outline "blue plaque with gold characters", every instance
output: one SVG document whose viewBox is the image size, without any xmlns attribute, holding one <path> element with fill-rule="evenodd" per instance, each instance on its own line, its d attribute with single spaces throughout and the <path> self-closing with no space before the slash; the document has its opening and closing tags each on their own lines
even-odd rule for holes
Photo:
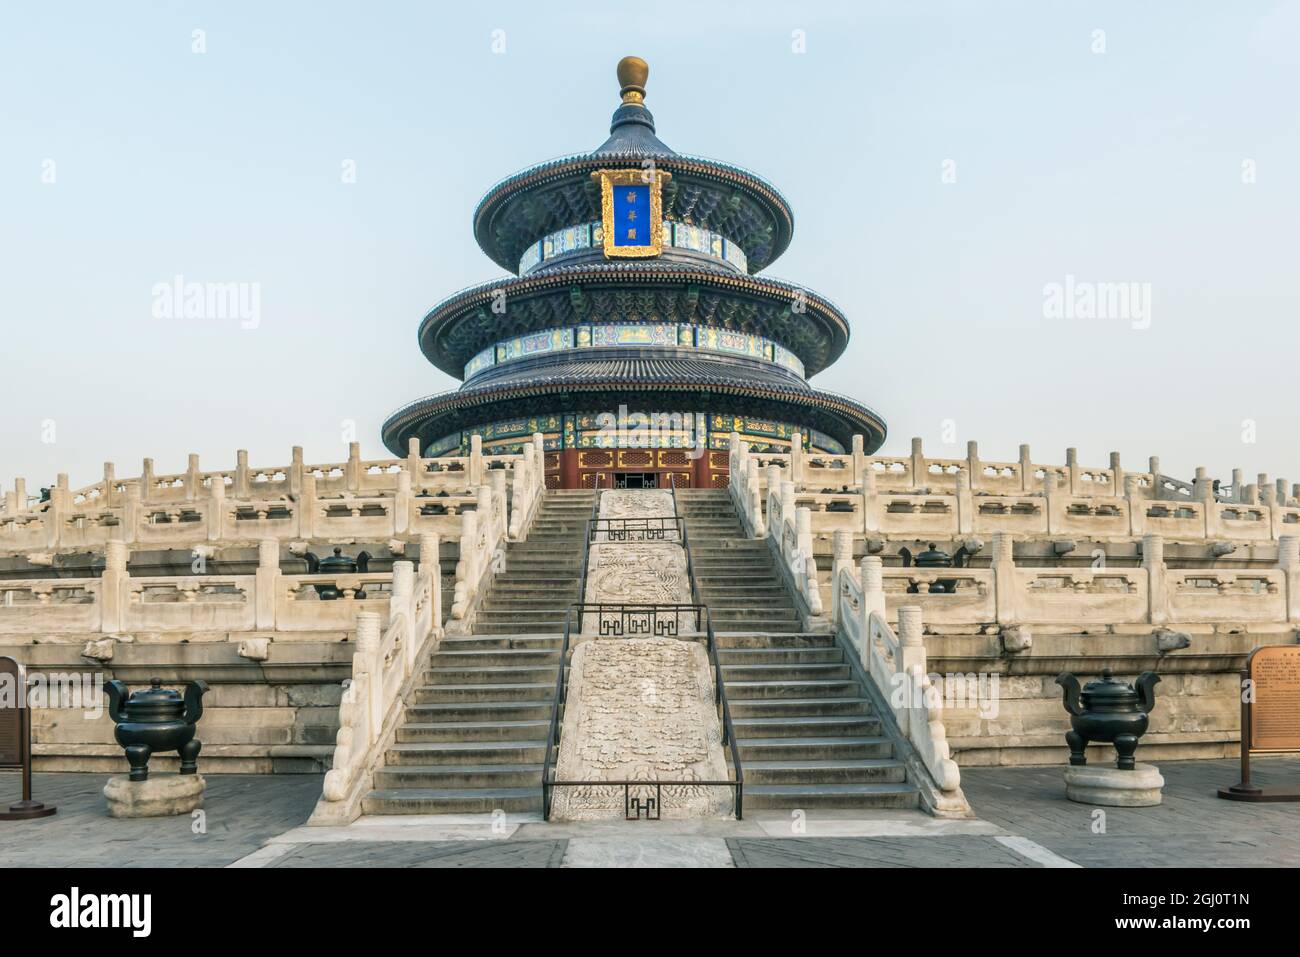
<svg viewBox="0 0 1300 957">
<path fill-rule="evenodd" d="M 663 243 L 662 186 L 672 175 L 653 168 L 642 169 L 598 170 L 591 174 L 601 185 L 603 249 L 606 257 L 649 257 L 661 255 Z"/>
</svg>

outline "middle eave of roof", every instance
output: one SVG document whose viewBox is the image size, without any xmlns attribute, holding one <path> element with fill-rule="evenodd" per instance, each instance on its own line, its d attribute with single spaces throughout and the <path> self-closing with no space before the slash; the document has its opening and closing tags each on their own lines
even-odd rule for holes
<svg viewBox="0 0 1300 957">
<path fill-rule="evenodd" d="M 459 378 L 465 365 L 477 352 L 503 338 L 540 330 L 596 321 L 638 321 L 602 309 L 596 318 L 586 312 L 597 312 L 589 298 L 607 295 L 622 302 L 638 288 L 657 297 L 654 317 L 642 316 L 639 321 L 692 322 L 762 334 L 790 349 L 805 363 L 806 376 L 813 376 L 838 358 L 848 343 L 849 325 L 844 315 L 832 302 L 802 287 L 774 278 L 750 276 L 729 270 L 650 260 L 579 264 L 552 268 L 529 275 L 485 282 L 452 295 L 433 308 L 419 324 L 418 339 L 421 350 L 434 366 Z M 504 303 L 504 313 L 492 310 L 497 303 Z"/>
</svg>

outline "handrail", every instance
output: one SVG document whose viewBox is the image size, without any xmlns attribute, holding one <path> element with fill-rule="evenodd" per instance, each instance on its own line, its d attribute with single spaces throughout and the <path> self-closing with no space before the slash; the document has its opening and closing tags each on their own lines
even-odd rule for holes
<svg viewBox="0 0 1300 957">
<path fill-rule="evenodd" d="M 585 602 L 588 578 L 590 547 L 592 539 L 592 524 L 598 520 L 601 493 L 600 489 L 596 489 L 592 510 L 586 524 L 584 538 L 582 562 L 582 574 L 578 596 L 579 602 Z M 579 629 L 582 629 L 582 620 L 580 616 Z M 566 622 L 566 639 L 567 635 L 567 620 Z"/>
<path fill-rule="evenodd" d="M 676 477 L 675 473 L 669 473 L 669 479 L 671 499 L 673 508 L 673 517 L 679 520 L 680 526 L 681 541 L 685 554 L 687 566 L 687 574 L 691 589 L 691 600 L 703 604 L 694 572 L 686 522 L 680 512 L 676 492 Z"/>
<path fill-rule="evenodd" d="M 565 677 L 568 664 L 568 650 L 570 642 L 573 604 L 566 611 L 565 623 L 561 648 L 556 688 L 546 743 L 542 773 L 543 809 L 543 820 L 549 819 L 550 809 L 550 798 L 549 781 L 551 770 L 553 749 L 558 746 L 558 726 L 559 708 L 563 702 L 565 691 Z M 583 538 L 582 573 L 579 594 L 579 603 L 585 602 L 593 524 L 599 519 L 600 490 L 596 489 L 591 515 L 587 521 Z M 582 611 L 579 615 L 579 630 L 582 626 Z"/>
<path fill-rule="evenodd" d="M 681 542 L 685 553 L 692 600 L 702 606 L 706 613 L 708 649 L 709 660 L 715 675 L 715 696 L 718 703 L 723 725 L 723 745 L 728 746 L 731 753 L 733 766 L 738 784 L 736 795 L 736 819 L 742 819 L 743 772 L 724 683 L 722 669 L 718 658 L 714 631 L 708 607 L 701 594 L 693 565 L 686 519 L 680 513 L 676 490 L 676 474 L 669 473 L 669 482 L 674 516 L 680 520 Z"/>
<path fill-rule="evenodd" d="M 588 524 L 588 536 L 591 544 L 637 541 L 670 543 L 681 540 L 684 533 L 684 520 L 674 515 L 660 516 L 645 516 L 593 519 Z M 669 537 L 669 531 L 676 531 L 677 539 Z M 603 530 L 605 538 L 598 538 Z"/>
<path fill-rule="evenodd" d="M 551 774 L 553 750 L 558 747 L 558 726 L 559 710 L 563 700 L 565 689 L 565 680 L 571 631 L 573 604 L 566 611 L 565 623 L 561 648 L 556 687 L 544 753 L 544 761 L 542 773 L 543 820 L 549 820 L 551 807 Z"/>
</svg>

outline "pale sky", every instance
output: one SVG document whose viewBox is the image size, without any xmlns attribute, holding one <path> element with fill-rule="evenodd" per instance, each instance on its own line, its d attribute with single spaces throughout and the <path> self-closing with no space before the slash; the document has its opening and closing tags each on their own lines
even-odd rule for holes
<svg viewBox="0 0 1300 957">
<path fill-rule="evenodd" d="M 208 468 L 227 467 L 244 447 L 255 465 L 283 463 L 298 443 L 312 462 L 342 461 L 353 431 L 365 457 L 384 457 L 379 426 L 401 404 L 457 385 L 420 356 L 415 328 L 428 309 L 455 290 L 502 274 L 473 243 L 470 213 L 495 180 L 534 163 L 599 146 L 618 100 L 614 64 L 627 53 L 650 61 L 647 102 L 669 147 L 734 163 L 764 175 L 792 202 L 797 224 L 791 249 L 766 272 L 819 291 L 843 308 L 854 328 L 847 353 L 813 383 L 861 399 L 889 421 L 888 451 L 904 451 L 918 434 L 931 454 L 958 457 L 975 438 L 985 459 L 1013 459 L 1026 441 L 1038 462 L 1060 462 L 1071 445 L 1085 464 L 1103 465 L 1113 449 L 1135 470 L 1157 453 L 1166 472 L 1187 479 L 1197 464 L 1226 479 L 1232 467 L 1300 480 L 1300 414 L 1294 395 L 1300 297 L 1295 280 L 1300 216 L 1300 2 L 696 3 L 43 3 L 10 1 L 0 8 L 0 287 L 4 294 L 0 434 L 0 487 L 23 474 L 33 492 L 63 470 L 77 487 L 97 480 L 106 459 L 129 476 L 151 455 L 159 472 L 182 471 L 190 451 Z M 192 281 L 250 283 L 260 295 L 258 322 L 155 317 L 153 287 L 178 275 Z M 1133 282 L 1150 294 L 1150 315 L 1112 319 L 1050 314 L 1044 288 Z"/>
</svg>

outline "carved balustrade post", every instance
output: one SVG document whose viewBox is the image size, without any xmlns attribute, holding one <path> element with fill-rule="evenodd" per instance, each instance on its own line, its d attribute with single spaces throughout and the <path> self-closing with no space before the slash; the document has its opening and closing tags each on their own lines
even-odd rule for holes
<svg viewBox="0 0 1300 957">
<path fill-rule="evenodd" d="M 461 527 L 460 554 L 456 570 L 456 582 L 472 582 L 478 561 L 477 550 L 479 515 L 477 511 L 471 510 L 461 512 Z"/>
<path fill-rule="evenodd" d="M 491 506 L 493 510 L 494 520 L 500 527 L 494 527 L 490 532 L 490 545 L 495 546 L 496 541 L 505 537 L 506 527 L 506 511 L 508 499 L 506 488 L 506 473 L 503 469 L 490 470 L 489 487 L 491 494 Z"/>
<path fill-rule="evenodd" d="M 104 494 L 103 503 L 105 507 L 109 507 L 119 505 L 121 496 L 115 489 L 116 484 L 115 463 L 110 461 L 103 464 L 103 474 Z"/>
<path fill-rule="evenodd" d="M 258 565 L 255 575 L 255 623 L 259 630 L 275 628 L 277 607 L 279 602 L 282 577 L 280 566 L 280 545 L 277 539 L 269 538 L 260 540 L 258 544 Z"/>
<path fill-rule="evenodd" d="M 304 462 L 303 447 L 294 445 L 291 449 L 291 461 L 286 477 L 289 495 L 298 495 L 302 492 L 307 475 L 307 471 Z"/>
<path fill-rule="evenodd" d="M 421 453 L 420 440 L 417 436 L 413 436 L 408 439 L 407 448 L 407 454 L 404 464 L 405 471 L 411 478 L 411 487 L 414 494 L 423 489 L 425 473 Z"/>
<path fill-rule="evenodd" d="M 877 555 L 867 555 L 860 561 L 860 582 L 863 598 L 863 606 L 862 610 L 864 635 L 865 634 L 870 613 L 876 613 L 883 619 L 886 615 L 886 604 L 883 580 L 883 559 Z"/>
<path fill-rule="evenodd" d="M 1163 538 L 1159 535 L 1147 533 L 1142 540 L 1142 565 L 1148 572 L 1149 608 L 1149 620 L 1151 624 L 1162 624 L 1168 620 L 1168 599 L 1166 587 L 1167 570 L 1164 560 Z"/>
<path fill-rule="evenodd" d="M 471 487 L 477 487 L 482 484 L 483 463 L 482 442 L 482 436 L 475 434 L 471 436 L 470 447 L 470 456 L 468 480 Z"/>
<path fill-rule="evenodd" d="M 974 516 L 974 505 L 970 485 L 970 473 L 964 470 L 958 472 L 955 478 L 955 496 L 957 508 L 957 529 L 959 534 L 969 534 L 973 532 Z"/>
<path fill-rule="evenodd" d="M 1045 500 L 1046 530 L 1049 535 L 1058 533 L 1061 529 L 1065 511 L 1065 497 L 1060 486 L 1060 476 L 1051 471 L 1047 471 L 1043 478 L 1043 487 Z"/>
<path fill-rule="evenodd" d="M 154 500 L 155 492 L 155 483 L 154 462 L 152 458 L 143 458 L 140 482 L 141 501 L 146 504 Z"/>
<path fill-rule="evenodd" d="M 376 737 L 382 725 L 382 690 L 383 686 L 382 663 L 380 651 L 382 634 L 380 616 L 373 612 L 358 612 L 356 619 L 356 656 L 364 667 L 368 679 L 363 689 L 365 701 L 360 703 L 367 711 L 366 741 L 353 743 L 359 757 Z M 354 677 L 357 670 L 354 666 Z"/>
<path fill-rule="evenodd" d="M 995 603 L 997 622 L 1001 625 L 1016 624 L 1018 616 L 1018 582 L 1013 554 L 1013 537 L 1007 533 L 995 533 L 992 540 L 991 563 L 994 580 Z"/>
<path fill-rule="evenodd" d="M 853 568 L 852 554 L 853 542 L 852 532 L 843 529 L 833 531 L 832 538 L 831 595 L 830 606 L 832 624 L 838 621 L 840 601 L 841 574 L 852 574 Z"/>
<path fill-rule="evenodd" d="M 801 432 L 792 432 L 790 443 L 790 480 L 797 485 L 801 485 L 806 481 L 805 468 L 805 462 L 803 436 Z"/>
<path fill-rule="evenodd" d="M 345 469 L 346 489 L 356 495 L 362 490 L 363 478 L 360 456 L 360 442 L 350 442 L 349 447 L 349 454 Z"/>
<path fill-rule="evenodd" d="M 1292 535 L 1279 536 L 1278 559 L 1278 567 L 1283 571 L 1285 580 L 1287 619 L 1290 623 L 1300 621 L 1300 536 Z"/>
<path fill-rule="evenodd" d="M 881 503 L 878 493 L 876 471 L 868 465 L 864 469 L 861 485 L 862 491 L 863 531 L 867 533 L 878 531 L 880 527 L 881 515 Z"/>
<path fill-rule="evenodd" d="M 423 636 L 416 632 L 417 625 L 414 600 L 415 586 L 415 577 L 414 564 L 409 560 L 393 561 L 391 591 L 389 605 L 389 622 L 395 621 L 398 615 L 405 615 L 408 627 L 407 636 L 402 650 L 403 666 L 403 677 L 410 673 L 420 640 Z"/>
<path fill-rule="evenodd" d="M 310 473 L 305 473 L 301 479 L 301 489 L 295 507 L 299 537 L 310 539 L 314 537 L 318 519 L 319 506 L 316 489 L 316 477 Z"/>
<path fill-rule="evenodd" d="M 225 537 L 226 519 L 226 489 L 224 481 L 220 476 L 214 476 L 208 492 L 207 541 L 221 541 Z"/>
<path fill-rule="evenodd" d="M 405 535 L 410 527 L 411 516 L 413 504 L 412 485 L 412 473 L 406 470 L 397 473 L 397 484 L 392 511 L 390 519 L 392 523 L 392 533 L 396 536 Z"/>
<path fill-rule="evenodd" d="M 143 490 L 140 481 L 127 481 L 125 485 L 124 508 L 124 518 L 123 525 L 127 542 L 139 542 L 140 530 L 146 520 L 145 509 L 142 498 Z"/>
<path fill-rule="evenodd" d="M 969 439 L 967 443 L 966 468 L 969 488 L 973 491 L 982 487 L 983 483 L 982 469 L 978 451 L 978 442 Z"/>
<path fill-rule="evenodd" d="M 104 634 L 116 634 L 122 632 L 125 626 L 124 618 L 127 586 L 129 577 L 127 566 L 129 558 L 128 548 L 125 542 L 118 540 L 110 540 L 105 547 L 105 567 L 100 580 L 100 602 L 101 606 L 100 629 Z"/>
<path fill-rule="evenodd" d="M 1129 516 L 1129 534 L 1133 536 L 1139 536 L 1144 533 L 1145 523 L 1145 500 L 1142 495 L 1138 475 L 1129 474 L 1125 476 L 1124 490 Z"/>
<path fill-rule="evenodd" d="M 187 469 L 183 480 L 185 501 L 195 501 L 198 497 L 201 479 L 200 468 L 200 456 L 191 452 L 188 456 Z"/>
<path fill-rule="evenodd" d="M 803 558 L 802 579 L 799 584 L 807 599 L 810 613 L 815 616 L 824 614 L 824 606 L 822 601 L 811 527 L 811 511 L 806 507 L 795 508 L 795 522 L 796 548 Z M 797 580 L 799 574 L 796 569 Z"/>
<path fill-rule="evenodd" d="M 49 548 L 57 548 L 60 544 L 66 517 L 70 507 L 70 493 L 67 487 L 68 481 L 66 473 L 58 473 L 54 487 L 50 489 L 50 499 L 42 515 L 44 530 L 44 545 Z"/>
<path fill-rule="evenodd" d="M 780 537 L 779 541 L 782 551 L 788 562 L 791 556 L 792 547 L 797 547 L 797 543 L 791 543 L 791 535 L 785 531 L 787 527 L 797 532 L 797 526 L 795 490 L 795 483 L 788 480 L 782 480 L 779 484 L 779 494 L 781 510 L 781 528 L 776 530 Z"/>
<path fill-rule="evenodd" d="M 232 490 L 234 498 L 241 500 L 247 499 L 249 495 L 249 478 L 248 451 L 243 449 L 237 451 L 236 468 Z"/>
<path fill-rule="evenodd" d="M 427 532 L 421 534 L 419 540 L 420 555 L 418 573 L 421 578 L 430 580 L 431 607 L 431 618 L 434 629 L 440 629 L 442 625 L 442 604 L 441 585 L 442 579 L 440 561 L 440 536 L 436 533 Z"/>
<path fill-rule="evenodd" d="M 784 480 L 783 471 L 779 465 L 774 463 L 768 465 L 766 469 L 767 500 L 768 512 L 766 519 L 766 528 L 768 536 L 776 535 L 780 537 L 781 531 L 779 524 L 772 519 L 772 507 L 774 500 L 779 504 L 781 484 Z"/>
<path fill-rule="evenodd" d="M 899 642 L 898 659 L 895 663 L 895 675 L 906 675 L 905 679 L 895 678 L 904 682 L 908 697 L 904 708 L 896 711 L 903 733 L 910 737 L 913 729 L 914 720 L 923 703 L 921 699 L 926 675 L 926 654 L 923 638 L 922 609 L 918 606 L 899 606 L 898 611 L 898 624 L 897 635 Z"/>
</svg>

